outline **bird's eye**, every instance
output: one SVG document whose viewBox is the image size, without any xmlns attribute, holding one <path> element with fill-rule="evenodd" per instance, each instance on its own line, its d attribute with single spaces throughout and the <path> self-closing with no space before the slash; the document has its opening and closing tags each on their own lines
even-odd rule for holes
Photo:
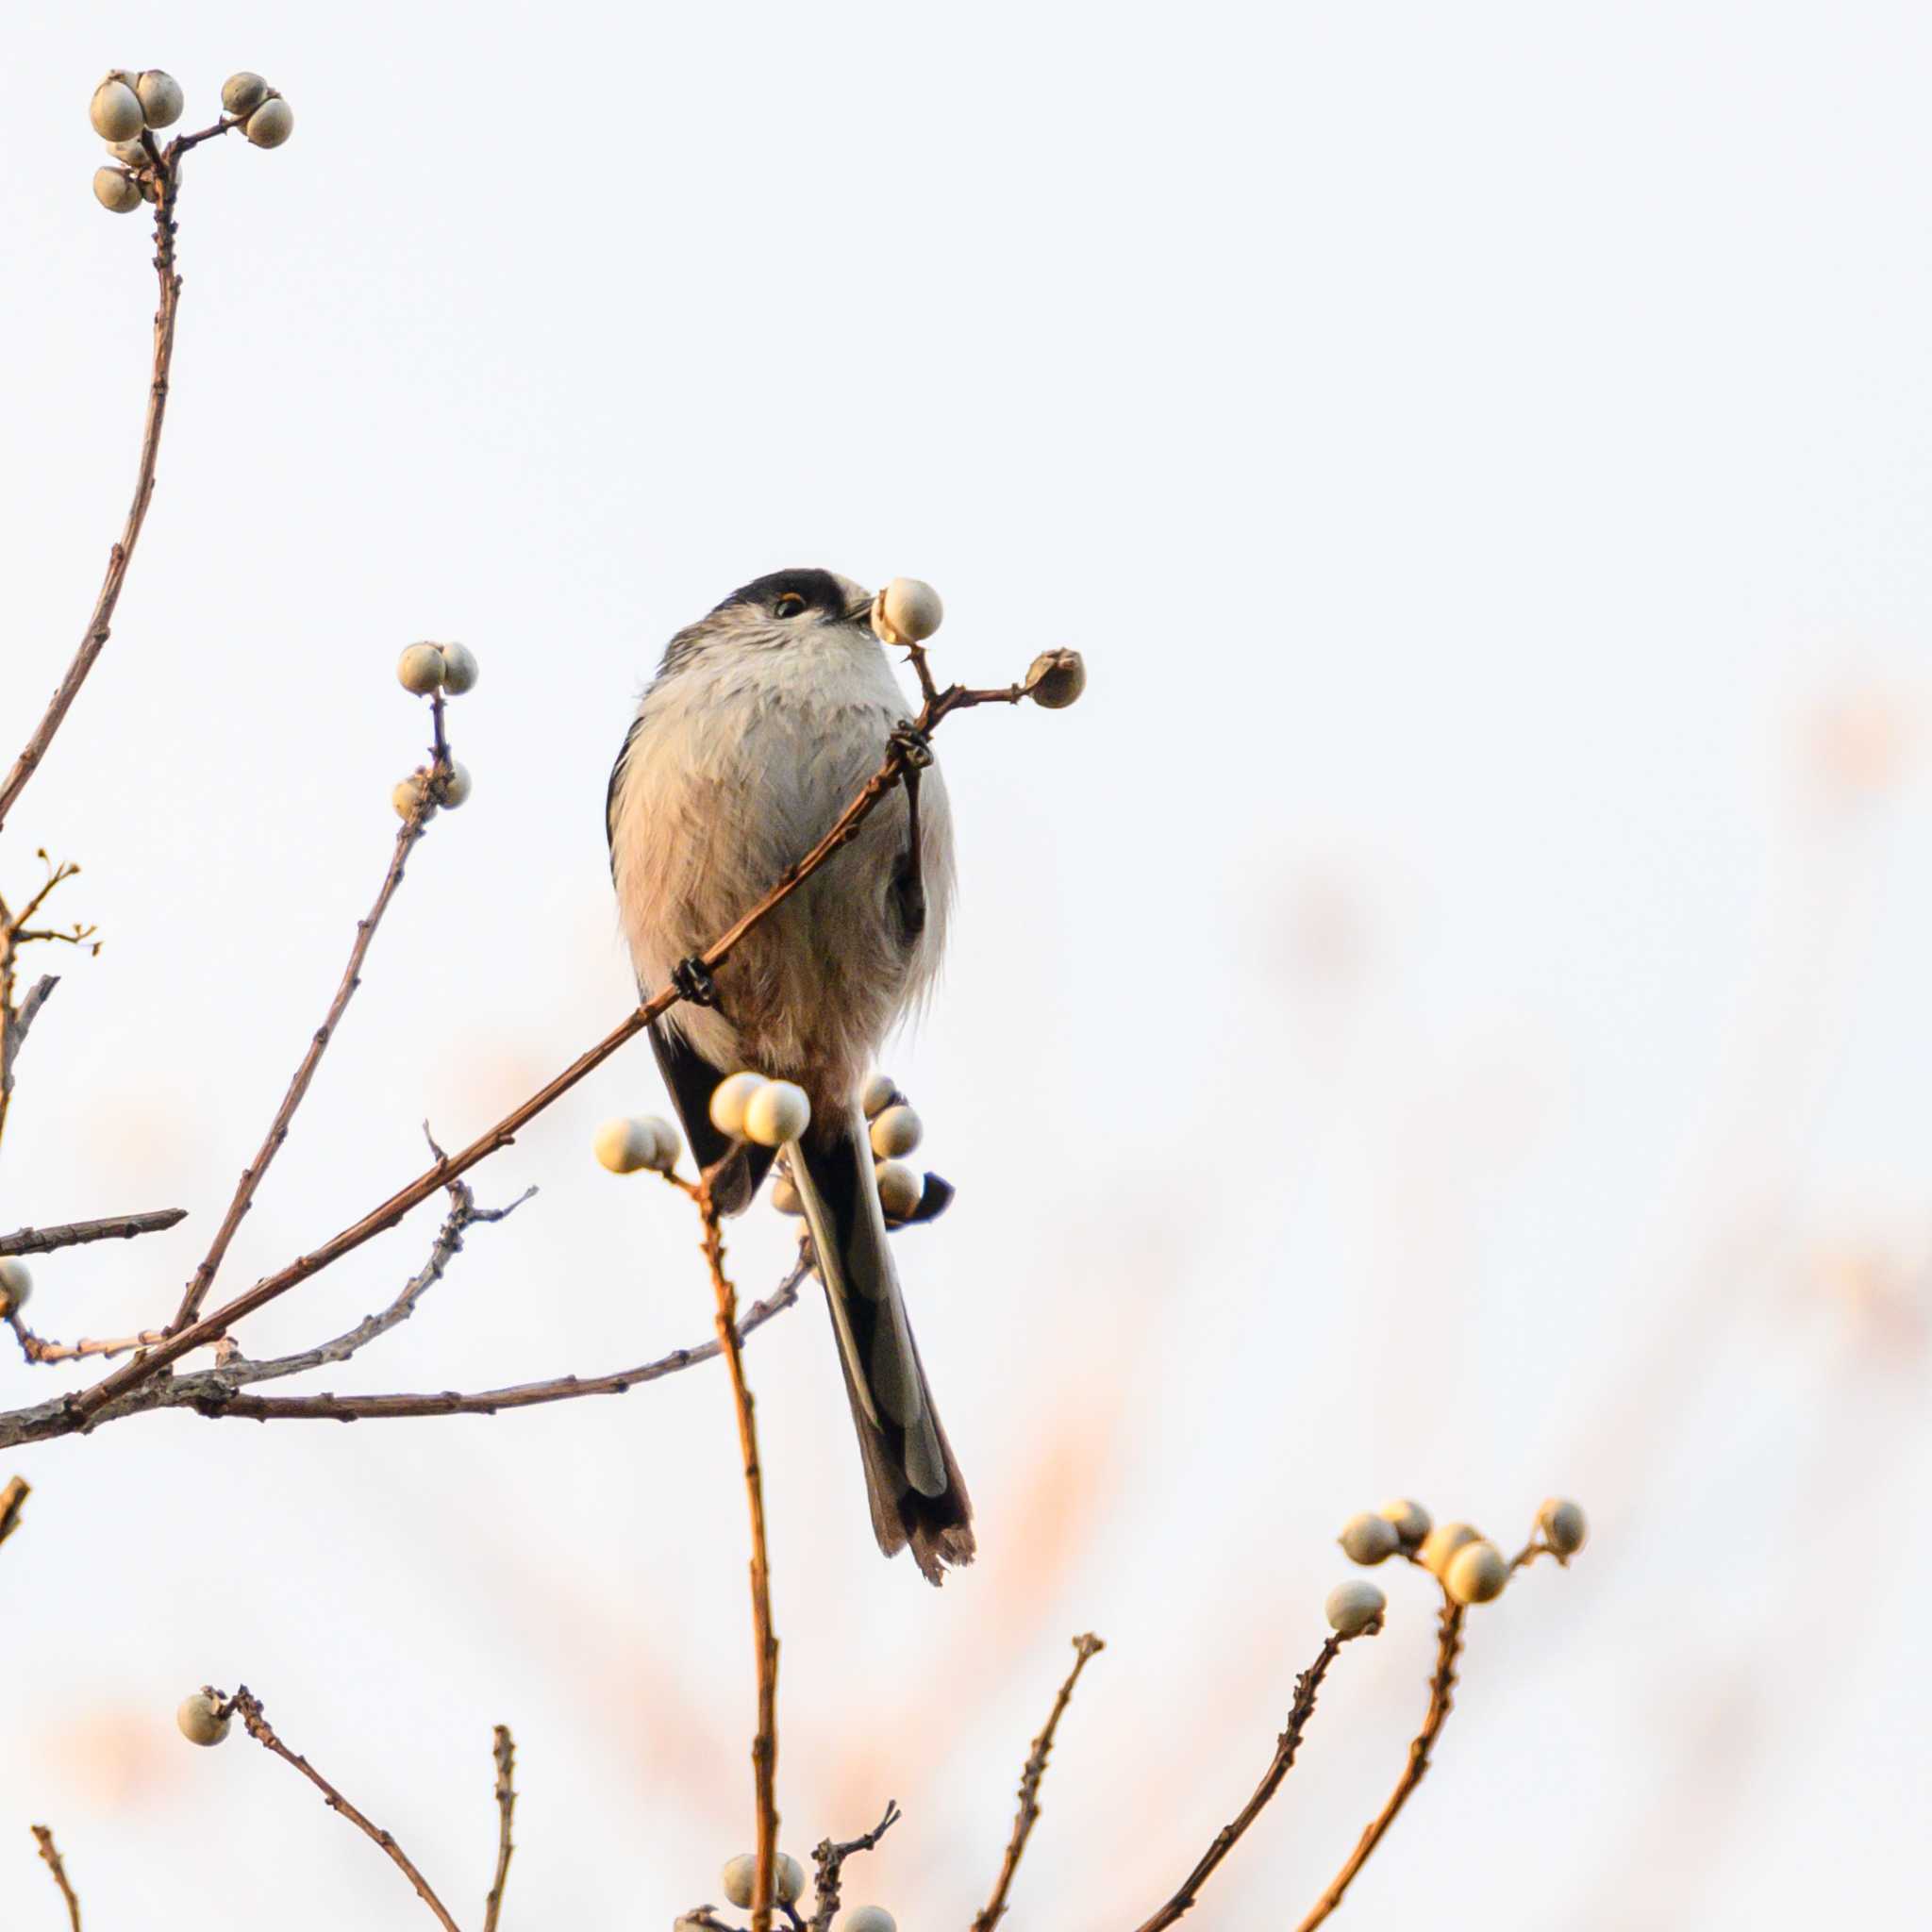
<svg viewBox="0 0 1932 1932">
<path fill-rule="evenodd" d="M 775 600 L 773 608 L 774 616 L 780 619 L 795 617 L 806 608 L 806 599 L 798 592 L 784 592 Z"/>
</svg>

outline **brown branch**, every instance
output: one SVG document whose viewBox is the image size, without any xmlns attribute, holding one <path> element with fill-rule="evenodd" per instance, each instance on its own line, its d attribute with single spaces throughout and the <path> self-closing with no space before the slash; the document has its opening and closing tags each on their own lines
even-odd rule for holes
<svg viewBox="0 0 1932 1932">
<path fill-rule="evenodd" d="M 10 941 L 0 935 L 0 1137 L 4 1133 L 15 1082 L 15 1062 L 32 1024 L 59 981 L 58 975 L 44 974 L 39 978 L 16 1009 L 10 1005 L 14 974 Z"/>
<path fill-rule="evenodd" d="M 499 1724 L 493 1729 L 493 1756 L 498 1773 L 494 1790 L 499 1812 L 498 1852 L 493 1883 L 487 1896 L 483 1932 L 496 1932 L 508 1866 L 513 1851 L 511 1828 L 515 1799 L 513 1781 L 514 1743 L 508 1728 Z"/>
<path fill-rule="evenodd" d="M 30 1485 L 22 1477 L 15 1475 L 0 1488 L 0 1543 L 4 1543 L 18 1526 L 24 1506 L 31 1491 Z"/>
<path fill-rule="evenodd" d="M 72 1932 L 81 1932 L 81 1911 L 78 1898 L 67 1876 L 62 1858 L 56 1846 L 51 1827 L 36 1824 L 30 1828 L 39 1844 L 41 1857 L 46 1863 L 67 1908 Z"/>
<path fill-rule="evenodd" d="M 750 1575 L 758 1690 L 758 1728 L 752 1750 L 756 1806 L 756 1871 L 751 1907 L 751 1932 L 771 1932 L 779 1816 L 775 1804 L 777 1644 L 771 1612 L 766 1529 L 753 1398 L 745 1377 L 736 1314 L 736 1291 L 725 1273 L 720 1219 L 708 1174 L 693 1191 L 703 1223 L 702 1247 L 715 1294 L 717 1337 L 726 1361 L 736 1414 L 746 1487 L 751 1541 Z"/>
<path fill-rule="evenodd" d="M 820 1842 L 812 1854 L 816 1870 L 813 1912 L 807 1932 L 829 1932 L 840 1904 L 842 1863 L 855 1853 L 873 1850 L 893 1824 L 903 1816 L 895 1801 L 889 1801 L 884 1816 L 872 1830 L 852 1840 L 836 1843 L 828 1839 Z"/>
<path fill-rule="evenodd" d="M 446 1932 L 458 1932 L 458 1926 L 425 1878 L 389 1832 L 375 1825 L 302 1757 L 290 1749 L 272 1729 L 258 1699 L 242 1685 L 230 1701 L 210 1690 L 208 1693 L 220 1706 L 240 1715 L 250 1736 L 300 1773 L 321 1791 L 327 1805 L 368 1836 L 403 1872 Z"/>
<path fill-rule="evenodd" d="M 1326 1920 L 1341 1901 L 1347 1888 L 1381 1840 L 1429 1767 L 1431 1751 L 1450 1711 L 1465 1610 L 1445 1593 L 1440 1618 L 1438 1657 L 1430 1687 L 1430 1701 L 1422 1729 L 1411 1742 L 1404 1771 L 1384 1807 L 1365 1829 L 1359 1841 L 1314 1907 L 1301 1923 L 1297 1932 L 1309 1932 Z"/>
<path fill-rule="evenodd" d="M 1103 1640 L 1090 1633 L 1072 1639 L 1077 1657 L 1053 1705 L 1043 1729 L 1034 1740 L 1019 1784 L 1019 1807 L 1001 1869 L 988 1904 L 974 1920 L 972 1932 L 991 1932 L 1006 1910 L 1006 1900 L 1027 1841 L 1040 1814 L 1038 1795 L 1058 1726 L 1086 1664 L 1105 1647 Z"/>
<path fill-rule="evenodd" d="M 0 1257 L 44 1253 L 108 1239 L 128 1239 L 171 1228 L 186 1218 L 187 1209 L 170 1208 L 38 1228 L 25 1227 L 0 1238 Z"/>
<path fill-rule="evenodd" d="M 424 835 L 426 823 L 425 804 L 419 803 L 399 828 L 387 873 L 369 914 L 358 923 L 356 937 L 344 971 L 324 1020 L 312 1037 L 253 1161 L 245 1168 L 211 1245 L 185 1289 L 178 1309 L 168 1325 L 171 1334 L 192 1323 L 242 1222 L 249 1210 L 260 1183 L 287 1138 L 292 1119 L 308 1091 L 321 1060 L 360 981 L 361 969 L 377 928 L 402 879 L 409 851 Z"/>
<path fill-rule="evenodd" d="M 111 623 L 152 498 L 157 460 L 170 389 L 170 374 L 182 281 L 175 270 L 175 205 L 178 198 L 179 175 L 169 158 L 157 171 L 154 265 L 158 278 L 159 297 L 154 326 L 151 376 L 134 493 L 120 538 L 110 550 L 107 571 L 78 649 L 38 724 L 0 788 L 0 824 L 4 821 L 43 758 L 87 676 L 108 641 Z"/>
<path fill-rule="evenodd" d="M 592 1047 L 458 1153 L 441 1160 L 334 1237 L 70 1400 L 64 1433 L 92 1426 L 103 1411 L 182 1356 L 223 1336 L 228 1327 L 389 1228 L 433 1192 L 513 1141 L 517 1133 L 683 997 L 674 987 L 665 987 L 646 1000 Z M 700 960 L 714 973 L 749 932 L 845 844 L 898 780 L 905 767 L 906 753 L 896 741 L 890 746 L 880 767 L 806 857 L 791 867 L 758 903 L 707 949 Z M 1025 694 L 1018 686 L 981 691 L 954 685 L 922 707 L 914 726 L 928 735 L 951 712 L 991 703 L 1018 703 Z"/>
<path fill-rule="evenodd" d="M 1341 1648 L 1353 1639 L 1337 1633 L 1327 1638 L 1313 1664 L 1299 1676 L 1285 1728 L 1278 1738 L 1274 1756 L 1257 1789 L 1236 1818 L 1221 1830 L 1177 1891 L 1140 1928 L 1140 1932 L 1156 1932 L 1175 1923 L 1195 1903 L 1199 1891 L 1278 1790 L 1291 1767 L 1304 1732 L 1312 1716 L 1319 1689 Z M 1373 1635 L 1382 1627 L 1379 1616 L 1357 1635 Z"/>
</svg>

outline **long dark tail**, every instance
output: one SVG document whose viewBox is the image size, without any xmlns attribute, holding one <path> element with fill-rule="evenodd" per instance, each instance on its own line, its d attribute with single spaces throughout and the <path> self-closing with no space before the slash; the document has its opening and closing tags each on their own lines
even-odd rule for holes
<svg viewBox="0 0 1932 1932">
<path fill-rule="evenodd" d="M 793 1157 L 794 1174 L 824 1285 L 860 1447 L 874 1527 L 882 1551 L 890 1557 L 909 1544 L 918 1566 L 930 1583 L 941 1584 L 946 1565 L 965 1565 L 975 1555 L 970 1499 L 932 1401 L 896 1279 L 863 1122 L 855 1108 L 845 1120 L 815 1121 Z"/>
</svg>

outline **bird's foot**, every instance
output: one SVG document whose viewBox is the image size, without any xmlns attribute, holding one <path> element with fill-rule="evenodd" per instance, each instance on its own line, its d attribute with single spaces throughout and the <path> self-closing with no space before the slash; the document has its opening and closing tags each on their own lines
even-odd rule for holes
<svg viewBox="0 0 1932 1932">
<path fill-rule="evenodd" d="M 684 1000 L 698 1007 L 715 1008 L 718 1002 L 715 980 L 700 955 L 692 955 L 680 961 L 673 970 L 671 976 L 673 986 Z"/>
<path fill-rule="evenodd" d="M 889 746 L 899 753 L 907 766 L 915 772 L 932 765 L 933 756 L 928 736 L 909 720 L 901 720 L 889 736 Z"/>
</svg>

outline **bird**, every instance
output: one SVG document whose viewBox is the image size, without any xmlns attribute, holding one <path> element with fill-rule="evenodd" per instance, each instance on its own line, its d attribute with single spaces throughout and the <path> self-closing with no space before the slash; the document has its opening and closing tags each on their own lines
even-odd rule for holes
<svg viewBox="0 0 1932 1932">
<path fill-rule="evenodd" d="M 860 1094 L 887 1034 L 929 994 L 941 961 L 955 887 L 952 821 L 942 778 L 906 716 L 906 700 L 871 619 L 873 595 L 854 581 L 822 569 L 799 567 L 757 577 L 673 636 L 641 700 L 608 782 L 606 823 L 619 920 L 641 990 L 672 983 L 685 996 L 649 1027 L 652 1048 L 687 1137 L 722 1212 L 740 1213 L 754 1200 L 774 1151 L 729 1140 L 711 1123 L 710 1097 L 725 1076 L 742 1069 L 797 1083 L 810 1100 L 810 1124 L 788 1154 L 828 1308 L 858 1441 L 874 1532 L 888 1557 L 907 1547 L 931 1584 L 975 1556 L 971 1503 L 912 1337 L 881 1210 Z M 897 742 L 906 749 L 907 781 L 891 789 L 846 844 L 745 935 L 712 975 L 698 956 L 811 849 Z"/>
</svg>

